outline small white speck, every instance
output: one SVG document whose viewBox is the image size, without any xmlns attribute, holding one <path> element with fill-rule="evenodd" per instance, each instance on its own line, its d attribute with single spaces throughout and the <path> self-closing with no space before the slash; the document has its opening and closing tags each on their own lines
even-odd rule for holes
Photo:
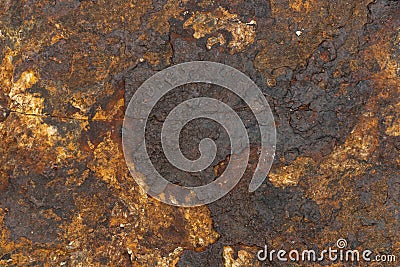
<svg viewBox="0 0 400 267">
<path fill-rule="evenodd" d="M 139 60 L 140 62 L 144 62 L 145 61 L 144 58 L 140 58 Z"/>
<path fill-rule="evenodd" d="M 251 20 L 251 21 L 245 24 L 249 25 L 256 25 L 257 24 L 255 20 Z"/>
<path fill-rule="evenodd" d="M 303 32 L 299 30 L 295 32 L 297 36 L 300 36 L 302 33 Z"/>
<path fill-rule="evenodd" d="M 53 126 L 49 126 L 51 127 L 48 127 L 47 131 L 49 135 L 53 135 L 57 133 L 57 128 Z"/>
</svg>

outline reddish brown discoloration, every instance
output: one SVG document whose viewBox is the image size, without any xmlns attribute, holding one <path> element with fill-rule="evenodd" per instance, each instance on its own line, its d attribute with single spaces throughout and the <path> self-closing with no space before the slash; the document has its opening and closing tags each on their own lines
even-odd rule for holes
<svg viewBox="0 0 400 267">
<path fill-rule="evenodd" d="M 22 1 L 1 1 L 0 6 L 0 171 L 0 265 L 91 266 L 256 266 L 255 252 L 267 242 L 275 247 L 286 246 L 301 249 L 307 244 L 325 248 L 340 238 L 347 238 L 354 248 L 399 254 L 399 164 L 399 38 L 398 3 L 389 0 L 341 1 L 299 0 L 267 1 L 89 1 Z M 231 65 L 250 75 L 267 96 L 277 121 L 278 139 L 277 157 L 267 183 L 253 194 L 247 192 L 249 179 L 257 163 L 257 144 L 253 145 L 249 165 L 244 178 L 230 194 L 208 207 L 185 209 L 167 206 L 148 197 L 135 183 L 125 165 L 121 144 L 121 128 L 125 107 L 135 88 L 159 69 L 188 60 L 213 60 Z M 222 173 L 228 161 L 227 153 L 213 170 L 216 176 Z M 216 90 L 216 95 L 234 103 L 233 98 Z M 164 114 L 157 114 L 157 120 L 162 120 Z"/>
</svg>

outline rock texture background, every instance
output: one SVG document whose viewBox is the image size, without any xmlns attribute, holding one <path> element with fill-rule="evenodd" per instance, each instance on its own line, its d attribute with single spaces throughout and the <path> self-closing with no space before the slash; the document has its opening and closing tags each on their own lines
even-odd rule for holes
<svg viewBox="0 0 400 267">
<path fill-rule="evenodd" d="M 274 248 L 301 249 L 312 247 L 322 249 L 334 245 L 339 238 L 346 238 L 349 248 L 396 255 L 400 258 L 400 18 L 400 3 L 392 0 L 331 1 L 313 0 L 182 1 L 58 0 L 3 0 L 0 6 L 0 266 L 262 266 L 255 253 L 266 244 Z M 149 149 L 162 173 L 171 174 L 174 170 L 159 152 L 158 129 L 169 110 L 182 100 L 201 95 L 213 96 L 231 105 L 245 122 L 252 141 L 253 152 L 244 178 L 234 190 L 217 202 L 199 208 L 178 208 L 165 205 L 150 198 L 136 185 L 125 164 L 121 144 L 121 127 L 125 108 L 136 88 L 154 73 L 171 65 L 194 60 L 217 61 L 234 67 L 250 76 L 263 91 L 274 113 L 277 130 L 277 154 L 267 182 L 254 193 L 247 193 L 247 185 L 257 161 L 257 126 L 251 113 L 241 102 L 222 88 L 198 84 L 183 86 L 164 98 L 151 117 L 152 127 L 149 131 Z M 229 156 L 229 143 L 226 135 L 218 126 L 199 121 L 184 130 L 182 140 L 185 154 L 196 156 L 194 144 L 204 136 L 212 136 L 220 145 L 217 162 L 198 176 L 182 174 L 169 179 L 183 183 L 195 180 L 197 184 L 205 183 L 222 173 Z M 342 266 L 338 263 L 322 262 L 311 266 Z M 374 263 L 369 266 L 388 266 Z"/>
</svg>

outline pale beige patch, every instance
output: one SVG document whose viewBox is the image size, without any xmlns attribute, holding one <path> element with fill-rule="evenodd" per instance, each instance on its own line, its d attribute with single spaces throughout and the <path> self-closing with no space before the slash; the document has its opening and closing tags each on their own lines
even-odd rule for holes
<svg viewBox="0 0 400 267">
<path fill-rule="evenodd" d="M 231 50 L 231 53 L 239 52 L 245 49 L 249 45 L 253 43 L 256 35 L 254 24 L 256 24 L 255 20 L 250 23 L 244 23 L 238 19 L 238 15 L 230 13 L 229 11 L 220 6 L 216 10 L 208 12 L 196 12 L 183 24 L 184 28 L 192 27 L 194 31 L 193 37 L 197 39 L 205 37 L 210 34 L 215 35 L 209 38 L 207 42 L 208 43 L 207 48 L 211 47 L 211 44 L 215 44 L 215 38 L 219 38 L 218 42 L 220 42 L 221 38 L 215 36 L 221 30 L 225 30 L 231 33 L 232 37 L 232 41 L 229 42 L 228 46 Z"/>
<path fill-rule="evenodd" d="M 37 142 L 42 142 L 42 145 L 52 145 L 58 138 L 57 128 L 53 126 L 43 123 L 42 116 L 44 99 L 36 94 L 29 93 L 27 90 L 37 83 L 38 78 L 34 71 L 27 71 L 23 72 L 17 82 L 13 82 L 14 67 L 12 63 L 13 56 L 16 52 L 10 51 L 3 60 L 3 63 L 0 68 L 1 85 L 9 86 L 9 88 L 2 89 L 7 92 L 11 101 L 10 108 L 12 112 L 16 112 L 20 119 L 20 125 L 11 125 L 16 128 L 23 127 L 33 132 L 28 134 L 28 131 L 20 131 L 21 133 L 18 139 L 18 149 L 29 149 L 34 148 Z M 10 131 L 11 128 L 7 125 L 8 121 L 0 124 L 0 133 Z M 26 114 L 30 116 L 22 116 Z"/>
<path fill-rule="evenodd" d="M 207 49 L 210 49 L 215 45 L 219 43 L 220 45 L 224 45 L 226 42 L 226 41 L 222 34 L 220 33 L 219 32 L 218 37 L 211 37 L 207 39 Z"/>
<path fill-rule="evenodd" d="M 244 247 L 240 248 L 237 252 L 237 257 L 233 256 L 235 255 L 235 251 L 233 247 L 229 246 L 224 246 L 223 253 L 224 267 L 261 267 L 261 262 L 257 260 L 257 250 L 259 250 L 255 247 Z"/>
<path fill-rule="evenodd" d="M 43 108 L 43 104 L 44 100 L 37 95 L 26 92 L 26 90 L 30 88 L 37 83 L 38 79 L 33 71 L 26 71 L 22 73 L 20 78 L 16 83 L 12 82 L 12 86 L 10 91 L 9 96 L 12 101 L 10 106 L 11 110 L 22 113 L 34 114 L 36 115 L 41 114 Z"/>
<path fill-rule="evenodd" d="M 274 186 L 279 187 L 296 186 L 298 183 L 300 178 L 307 173 L 311 168 L 315 167 L 315 163 L 313 159 L 304 157 L 298 157 L 292 164 L 288 166 L 283 166 L 283 167 L 271 172 L 269 175 L 269 180 Z"/>
</svg>

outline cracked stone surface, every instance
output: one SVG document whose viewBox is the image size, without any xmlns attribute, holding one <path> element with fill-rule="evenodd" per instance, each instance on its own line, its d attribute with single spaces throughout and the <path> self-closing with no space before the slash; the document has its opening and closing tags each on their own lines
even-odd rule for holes
<svg viewBox="0 0 400 267">
<path fill-rule="evenodd" d="M 346 238 L 349 248 L 400 256 L 400 152 L 400 6 L 398 1 L 389 0 L 335 1 L 310 0 L 158 1 L 131 1 L 113 0 L 11 1 L 0 1 L 0 254 L 0 266 L 265 266 L 256 257 L 257 251 L 265 246 L 288 249 L 323 248 L 334 246 L 338 238 Z M 229 137 L 219 125 L 200 119 L 188 124 L 182 131 L 180 139 L 184 156 L 197 158 L 197 144 L 204 137 L 212 137 L 218 145 L 217 156 L 212 166 L 197 174 L 178 172 L 163 155 L 160 140 L 161 126 L 169 112 L 179 103 L 192 97 L 207 96 L 222 100 L 234 109 L 244 122 L 251 140 L 251 157 L 243 179 L 228 195 L 210 205 L 194 208 L 179 208 L 166 205 L 151 198 L 134 182 L 124 161 L 121 142 L 121 129 L 125 108 L 137 88 L 154 73 L 169 66 L 193 60 L 208 60 L 227 64 L 247 74 L 262 90 L 274 114 L 278 136 L 275 161 L 266 182 L 255 192 L 248 193 L 247 188 L 258 159 L 258 126 L 251 111 L 237 96 L 218 86 L 199 84 L 181 86 L 162 98 L 150 116 L 146 136 L 152 161 L 166 178 L 175 183 L 198 186 L 212 181 L 222 173 L 229 159 Z M 308 266 L 341 266 L 340 263 L 320 262 Z M 267 266 L 289 266 L 275 261 Z M 391 266 L 375 263 L 369 266 Z M 305 266 L 302 262 L 290 266 Z"/>
</svg>

